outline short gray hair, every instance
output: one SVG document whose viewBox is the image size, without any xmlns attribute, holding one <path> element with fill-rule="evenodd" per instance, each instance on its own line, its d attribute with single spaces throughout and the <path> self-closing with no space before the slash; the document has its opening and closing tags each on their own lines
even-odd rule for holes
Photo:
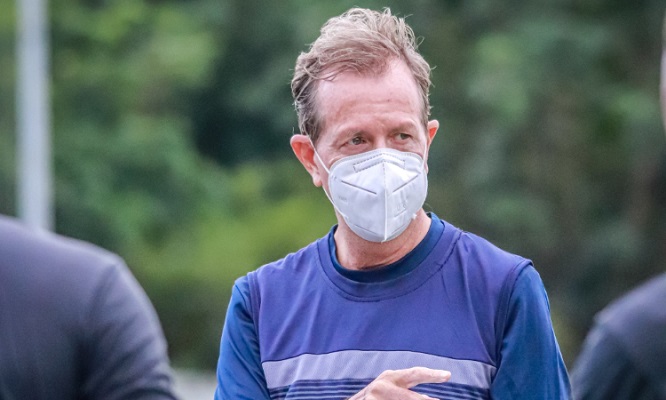
<svg viewBox="0 0 666 400">
<path fill-rule="evenodd" d="M 404 19 L 392 15 L 390 9 L 386 8 L 381 12 L 358 8 L 353 8 L 339 16 L 330 19 L 322 26 L 320 35 L 310 47 L 308 52 L 301 53 L 297 59 L 291 86 L 296 111 L 298 116 L 300 133 L 309 135 L 314 144 L 319 137 L 322 122 L 316 106 L 317 81 L 333 79 L 337 74 L 350 70 L 363 74 L 371 73 L 379 75 L 385 72 L 392 61 L 397 59 L 405 62 L 412 74 L 419 89 L 423 109 L 421 117 L 426 127 L 430 112 L 429 97 L 431 67 L 417 51 L 418 44 L 413 31 L 406 23 Z"/>
</svg>

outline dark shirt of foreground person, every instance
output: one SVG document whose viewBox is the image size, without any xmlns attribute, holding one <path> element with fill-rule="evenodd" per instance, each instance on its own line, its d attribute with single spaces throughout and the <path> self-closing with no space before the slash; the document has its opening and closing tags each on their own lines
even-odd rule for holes
<svg viewBox="0 0 666 400">
<path fill-rule="evenodd" d="M 612 303 L 596 317 L 595 326 L 588 335 L 581 353 L 572 372 L 572 382 L 575 398 L 588 400 L 599 399 L 653 400 L 666 399 L 666 274 L 662 274 L 633 290 L 628 294 Z"/>
<path fill-rule="evenodd" d="M 92 245 L 46 232 L 30 230 L 10 218 L 0 216 L 0 400 L 83 400 L 87 399 L 104 400 L 128 399 L 151 400 L 174 400 L 165 341 L 157 316 L 147 296 L 119 257 Z"/>
</svg>

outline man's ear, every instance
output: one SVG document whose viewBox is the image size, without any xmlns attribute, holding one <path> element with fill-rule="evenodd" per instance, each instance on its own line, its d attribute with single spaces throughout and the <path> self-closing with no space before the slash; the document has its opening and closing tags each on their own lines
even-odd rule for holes
<svg viewBox="0 0 666 400">
<path fill-rule="evenodd" d="M 427 149 L 427 153 L 426 157 L 430 154 L 429 153 L 430 147 L 439 128 L 439 122 L 436 120 L 432 120 L 428 122 L 427 126 L 428 144 Z M 428 173 L 428 169 L 427 158 L 426 159 L 425 168 Z"/>
<path fill-rule="evenodd" d="M 314 185 L 318 187 L 322 186 L 322 178 L 319 172 L 319 168 L 316 162 L 312 143 L 307 135 L 299 134 L 294 134 L 290 140 L 290 144 L 295 155 L 311 176 Z"/>
<path fill-rule="evenodd" d="M 427 128 L 428 132 L 428 140 L 429 138 L 428 147 L 431 144 L 439 128 L 439 122 L 436 120 L 430 120 L 432 121 L 428 121 Z"/>
</svg>

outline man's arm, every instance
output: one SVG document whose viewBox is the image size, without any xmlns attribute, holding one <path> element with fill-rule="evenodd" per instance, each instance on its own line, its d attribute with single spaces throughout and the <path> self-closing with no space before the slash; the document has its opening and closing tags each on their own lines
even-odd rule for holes
<svg viewBox="0 0 666 400">
<path fill-rule="evenodd" d="M 129 399 L 156 400 L 174 400 L 166 344 L 156 313 L 145 293 L 123 263 L 119 261 L 104 272 L 95 290 L 96 294 L 91 306 L 81 320 L 82 330 L 85 334 L 83 357 L 83 376 L 82 397 L 104 400 Z"/>
<path fill-rule="evenodd" d="M 215 400 L 253 400 L 270 399 L 260 359 L 258 338 L 250 311 L 250 292 L 247 278 L 241 278 L 236 281 L 233 289 L 222 334 L 217 371 L 218 385 L 215 395 Z"/>
<path fill-rule="evenodd" d="M 491 387 L 491 397 L 495 399 L 510 399 L 514 398 L 542 400 L 570 399 L 571 393 L 567 372 L 552 327 L 548 299 L 540 277 L 533 267 L 528 266 L 519 273 L 509 298 L 508 307 L 502 338 L 500 359 L 496 375 Z"/>
</svg>

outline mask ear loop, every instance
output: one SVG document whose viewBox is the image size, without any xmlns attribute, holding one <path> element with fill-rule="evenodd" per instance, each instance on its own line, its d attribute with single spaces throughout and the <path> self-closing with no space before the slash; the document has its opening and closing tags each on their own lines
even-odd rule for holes
<svg viewBox="0 0 666 400">
<path fill-rule="evenodd" d="M 329 179 L 329 190 L 330 188 L 330 181 L 331 171 L 327 168 L 325 164 L 319 155 L 310 136 L 308 134 L 308 138 L 312 147 L 315 156 L 326 171 L 328 175 Z M 322 183 L 322 188 L 325 193 L 325 194 L 337 212 L 345 218 L 346 221 L 347 217 L 347 216 L 339 210 L 339 209 L 333 200 L 332 197 L 324 187 Z"/>
<path fill-rule="evenodd" d="M 313 143 L 311 138 L 308 134 L 308 138 L 313 150 L 315 156 L 319 161 L 322 166 L 323 166 L 327 173 L 328 174 L 330 175 L 330 170 L 328 169 L 316 150 L 314 143 Z"/>
<path fill-rule="evenodd" d="M 429 145 L 426 139 L 426 143 L 424 149 L 424 153 L 422 163 L 422 169 L 424 176 L 425 181 L 426 179 L 426 195 L 427 197 L 428 183 L 428 175 L 426 157 L 429 151 Z M 412 216 L 412 220 L 415 220 L 417 216 L 418 212 Z"/>
<path fill-rule="evenodd" d="M 426 141 L 424 149 L 424 153 L 422 159 L 422 169 L 423 169 L 425 173 L 426 171 L 427 164 L 426 161 L 429 148 L 427 140 Z"/>
</svg>

